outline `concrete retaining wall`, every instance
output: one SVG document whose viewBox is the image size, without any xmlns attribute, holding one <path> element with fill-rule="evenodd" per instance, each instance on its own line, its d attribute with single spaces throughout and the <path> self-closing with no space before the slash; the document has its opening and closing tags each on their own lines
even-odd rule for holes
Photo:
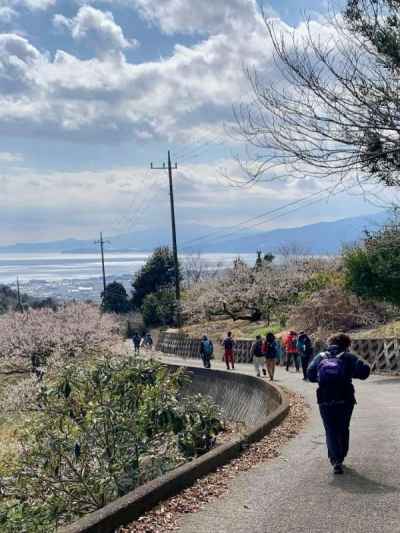
<svg viewBox="0 0 400 533">
<path fill-rule="evenodd" d="M 272 412 L 279 406 L 281 399 L 279 391 L 264 381 L 255 379 L 251 376 L 226 372 L 210 372 L 209 370 L 201 368 L 191 368 L 190 371 L 192 381 L 187 392 L 194 394 L 198 393 L 210 396 L 214 402 L 222 408 L 226 419 L 244 423 L 248 429 L 261 424 L 264 422 L 266 415 Z"/>
<path fill-rule="evenodd" d="M 244 423 L 247 428 L 244 432 L 227 443 L 217 447 L 199 458 L 151 482 L 146 484 L 99 510 L 84 517 L 75 523 L 62 529 L 59 533 L 110 533 L 120 526 L 134 521 L 161 501 L 176 494 L 194 483 L 198 478 L 211 472 L 238 456 L 249 443 L 257 441 L 264 436 L 286 416 L 289 410 L 288 400 L 281 390 L 269 383 L 251 376 L 215 370 L 211 371 L 200 368 L 188 367 L 192 380 L 186 392 L 207 394 L 223 409 L 227 418 Z"/>
</svg>

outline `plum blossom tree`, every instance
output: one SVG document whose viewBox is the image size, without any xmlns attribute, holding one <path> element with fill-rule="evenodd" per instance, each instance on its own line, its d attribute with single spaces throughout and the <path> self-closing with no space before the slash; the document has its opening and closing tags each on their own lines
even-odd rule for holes
<svg viewBox="0 0 400 533">
<path fill-rule="evenodd" d="M 184 304 L 184 310 L 188 319 L 192 321 L 211 318 L 213 316 L 227 316 L 235 320 L 248 320 L 252 322 L 265 318 L 269 323 L 272 316 L 279 308 L 283 308 L 293 302 L 305 287 L 312 274 L 321 269 L 325 269 L 329 266 L 323 262 L 310 258 L 306 258 L 301 260 L 289 261 L 283 265 L 274 266 L 265 262 L 257 268 L 252 268 L 240 259 L 235 260 L 233 267 L 227 271 L 221 279 L 217 279 L 197 284 L 187 292 Z"/>
<path fill-rule="evenodd" d="M 24 313 L 10 312 L 0 317 L 0 365 L 2 371 L 26 373 L 35 367 L 49 363 L 54 359 L 62 359 L 73 357 L 79 357 L 90 352 L 100 351 L 115 345 L 118 341 L 119 324 L 113 315 L 102 314 L 97 306 L 84 303 L 72 303 L 64 306 L 55 311 L 49 308 L 30 310 Z"/>
</svg>

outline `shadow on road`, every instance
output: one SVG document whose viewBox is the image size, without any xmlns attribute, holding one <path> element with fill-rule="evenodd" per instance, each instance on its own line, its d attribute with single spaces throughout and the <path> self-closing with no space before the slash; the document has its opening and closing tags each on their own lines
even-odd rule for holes
<svg viewBox="0 0 400 533">
<path fill-rule="evenodd" d="M 393 486 L 378 482 L 368 478 L 360 474 L 355 470 L 346 466 L 344 476 L 337 476 L 332 480 L 330 484 L 350 493 L 359 494 L 385 494 L 397 492 L 400 492 L 400 488 L 396 486 Z"/>
</svg>

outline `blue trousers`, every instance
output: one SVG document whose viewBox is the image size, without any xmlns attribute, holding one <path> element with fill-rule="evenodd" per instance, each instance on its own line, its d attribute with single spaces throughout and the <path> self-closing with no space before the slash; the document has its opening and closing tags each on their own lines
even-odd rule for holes
<svg viewBox="0 0 400 533">
<path fill-rule="evenodd" d="M 348 453 L 350 432 L 349 434 L 350 422 L 354 407 L 354 403 L 346 402 L 341 403 L 325 403 L 319 405 L 321 415 L 325 429 L 328 452 L 328 456 L 332 465 L 343 462 Z"/>
</svg>

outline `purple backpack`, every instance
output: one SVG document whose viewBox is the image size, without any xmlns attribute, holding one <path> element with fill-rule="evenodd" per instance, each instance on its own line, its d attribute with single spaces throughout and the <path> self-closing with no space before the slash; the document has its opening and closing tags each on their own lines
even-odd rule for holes
<svg viewBox="0 0 400 533">
<path fill-rule="evenodd" d="M 322 358 L 318 367 L 318 382 L 320 386 L 327 387 L 332 387 L 343 384 L 346 380 L 345 364 L 342 357 L 343 353 L 336 356 L 331 356 L 326 353 L 322 355 Z"/>
</svg>

